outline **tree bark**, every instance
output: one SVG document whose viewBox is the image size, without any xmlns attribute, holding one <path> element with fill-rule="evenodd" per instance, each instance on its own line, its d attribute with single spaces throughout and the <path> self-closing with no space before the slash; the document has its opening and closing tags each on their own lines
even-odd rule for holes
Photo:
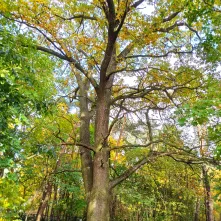
<svg viewBox="0 0 221 221">
<path fill-rule="evenodd" d="M 110 213 L 110 221 L 114 221 L 116 216 L 117 201 L 117 197 L 115 193 L 112 191 L 111 194 L 111 198 Z"/>
<path fill-rule="evenodd" d="M 108 134 L 109 119 L 111 98 L 111 91 L 113 84 L 113 76 L 107 77 L 108 74 L 112 71 L 116 69 L 116 51 L 114 48 L 113 52 L 106 75 L 100 77 L 100 83 L 98 93 L 96 112 L 95 127 L 95 152 L 93 164 L 93 186 L 91 192 L 87 215 L 87 221 L 109 221 L 110 217 L 110 208 L 109 203 L 111 199 L 111 192 L 109 186 L 109 161 L 110 151 L 107 144 Z"/>
<path fill-rule="evenodd" d="M 199 221 L 199 220 L 200 216 L 199 218 L 200 212 L 200 200 L 198 196 L 196 200 L 195 212 L 194 217 L 194 221 Z"/>
<path fill-rule="evenodd" d="M 80 123 L 81 121 L 80 128 L 80 142 L 86 145 L 90 146 L 90 114 L 88 108 L 87 92 L 87 88 L 84 85 L 80 84 Z M 91 151 L 83 147 L 80 147 L 81 161 L 81 166 L 83 179 L 86 196 L 86 201 L 88 201 L 88 200 L 92 186 L 93 180 L 93 172 L 92 174 L 93 169 Z"/>
<path fill-rule="evenodd" d="M 90 121 L 91 119 L 88 102 L 88 97 L 89 83 L 88 79 L 83 79 L 79 74 L 75 74 L 78 84 L 79 88 L 80 114 L 80 143 L 82 143 L 87 146 L 90 146 Z M 86 201 L 87 205 L 84 215 L 84 217 L 87 217 L 87 214 L 89 199 L 93 183 L 93 163 L 92 159 L 91 150 L 88 149 L 84 147 L 80 147 L 81 163 L 82 176 L 83 180 L 86 197 Z"/>
<path fill-rule="evenodd" d="M 50 196 L 52 189 L 52 183 L 50 182 L 48 182 L 46 186 L 44 191 L 43 192 L 42 198 L 38 209 L 36 221 L 40 221 L 43 215 L 45 209 L 47 205 L 49 196 Z"/>
<path fill-rule="evenodd" d="M 58 195 L 57 191 L 58 191 L 57 185 L 54 184 L 54 188 L 53 186 L 54 190 L 54 194 L 52 202 L 51 207 L 50 219 L 52 220 L 55 215 L 54 205 L 57 203 L 57 193 Z"/>
<path fill-rule="evenodd" d="M 4 168 L 0 168 L 0 177 L 1 179 L 4 175 Z"/>
<path fill-rule="evenodd" d="M 94 157 L 93 168 L 93 183 L 88 210 L 88 216 L 87 221 L 104 221 L 109 220 L 109 195 L 110 197 L 109 190 L 109 152 L 106 147 L 106 138 L 108 130 L 109 110 L 107 102 L 105 100 L 105 96 L 100 96 L 97 109 L 96 122 L 95 143 L 96 152 Z"/>
<path fill-rule="evenodd" d="M 45 178 L 46 184 L 44 188 L 41 201 L 38 209 L 36 221 L 40 221 L 43 215 L 45 209 L 47 205 L 51 195 L 53 187 L 52 177 L 50 176 Z M 60 153 L 57 159 L 54 170 L 54 174 L 56 173 L 61 164 L 61 156 L 65 150 L 65 147 Z"/>
<path fill-rule="evenodd" d="M 213 208 L 213 202 L 212 197 L 210 184 L 208 175 L 208 171 L 205 165 L 202 168 L 204 184 L 205 188 L 206 195 L 205 198 L 206 216 L 206 221 L 214 221 Z"/>
</svg>

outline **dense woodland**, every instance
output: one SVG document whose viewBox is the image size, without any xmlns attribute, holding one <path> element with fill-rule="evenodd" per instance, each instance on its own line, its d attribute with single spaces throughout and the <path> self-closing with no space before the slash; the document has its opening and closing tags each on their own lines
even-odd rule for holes
<svg viewBox="0 0 221 221">
<path fill-rule="evenodd" d="M 77 220 L 100 221 L 221 221 L 221 138 L 221 65 L 221 4 L 219 0 L 0 0 L 0 221 L 25 220 L 50 221 L 70 221 Z"/>
</svg>

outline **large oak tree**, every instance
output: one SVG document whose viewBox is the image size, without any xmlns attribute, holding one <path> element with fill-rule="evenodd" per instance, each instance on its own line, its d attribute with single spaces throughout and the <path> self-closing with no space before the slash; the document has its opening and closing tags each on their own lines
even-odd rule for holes
<svg viewBox="0 0 221 221">
<path fill-rule="evenodd" d="M 80 140 L 73 140 L 73 145 L 80 146 L 83 179 L 88 202 L 87 211 L 87 221 L 109 220 L 109 206 L 111 192 L 113 188 L 127 178 L 143 165 L 158 157 L 165 156 L 179 157 L 177 149 L 181 148 L 182 142 L 178 144 L 167 144 L 162 137 L 156 140 L 152 134 L 148 116 L 146 122 L 147 128 L 149 132 L 145 143 L 127 144 L 114 146 L 109 142 L 109 138 L 113 133 L 114 125 L 124 117 L 126 113 L 137 114 L 151 110 L 162 110 L 175 108 L 190 99 L 194 100 L 194 93 L 200 93 L 199 88 L 203 86 L 201 62 L 197 59 L 192 60 L 198 56 L 211 61 L 212 56 L 218 56 L 218 34 L 217 28 L 220 15 L 220 5 L 215 1 L 198 1 L 178 0 L 170 1 L 128 0 L 124 1 L 106 0 L 79 1 L 71 0 L 58 1 L 48 0 L 20 0 L 14 1 L 2 0 L 0 9 L 3 16 L 20 24 L 23 34 L 27 29 L 33 31 L 33 37 L 38 39 L 39 44 L 30 46 L 60 59 L 69 64 L 70 75 L 65 90 L 71 88 L 66 97 L 72 101 L 76 99 L 79 101 L 80 117 Z M 109 157 L 110 152 L 133 147 L 139 147 L 148 148 L 149 153 L 142 157 L 136 157 L 129 168 L 114 180 L 110 180 L 109 172 L 111 164 Z M 161 143 L 166 146 L 170 146 L 169 151 L 159 151 L 153 148 L 155 143 Z M 93 144 L 90 140 L 90 124 L 94 125 L 95 130 Z M 130 86 L 125 79 L 135 80 Z M 194 160 L 194 156 L 190 155 L 189 160 Z M 65 145 L 63 140 L 61 145 Z M 206 53 L 211 56 L 205 56 Z"/>
</svg>

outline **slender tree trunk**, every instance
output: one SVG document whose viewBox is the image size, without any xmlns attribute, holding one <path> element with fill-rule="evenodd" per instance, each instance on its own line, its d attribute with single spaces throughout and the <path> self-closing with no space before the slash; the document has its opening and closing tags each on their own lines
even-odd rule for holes
<svg viewBox="0 0 221 221">
<path fill-rule="evenodd" d="M 75 74 L 79 86 L 79 90 L 80 112 L 80 143 L 82 143 L 89 146 L 90 144 L 90 120 L 91 118 L 88 105 L 88 97 L 89 83 L 88 79 L 84 79 L 79 75 L 81 74 Z M 86 200 L 88 204 L 88 202 L 89 198 L 92 187 L 93 181 L 93 164 L 92 159 L 91 152 L 88 148 L 80 147 L 81 161 L 81 167 L 84 186 L 86 195 Z M 74 70 L 74 66 L 72 66 L 74 73 L 75 71 Z"/>
<path fill-rule="evenodd" d="M 47 181 L 46 179 L 46 185 L 43 191 L 42 197 L 38 210 L 37 214 L 37 218 L 36 221 L 40 221 L 41 219 L 48 202 L 48 201 L 50 198 L 52 192 L 53 186 L 53 182 L 52 184 L 51 176 L 50 178 L 49 176 Z M 63 148 L 61 154 L 60 152 L 58 159 L 57 157 L 57 161 L 54 169 L 54 173 L 56 173 L 61 163 L 61 156 L 65 150 L 65 148 Z M 47 179 L 47 176 L 46 178 Z"/>
<path fill-rule="evenodd" d="M 50 219 L 52 220 L 55 215 L 54 205 L 57 203 L 57 187 L 55 183 L 54 188 L 54 194 L 52 202 L 51 207 Z"/>
<path fill-rule="evenodd" d="M 208 171 L 205 165 L 202 168 L 204 184 L 205 188 L 206 195 L 205 198 L 206 216 L 206 221 L 214 221 L 213 210 L 213 202 L 211 193 L 211 189 L 208 175 Z"/>
<path fill-rule="evenodd" d="M 0 177 L 1 179 L 4 175 L 4 168 L 0 168 Z"/>
<path fill-rule="evenodd" d="M 77 80 L 80 87 L 80 123 L 81 121 L 80 128 L 80 143 L 82 143 L 86 145 L 86 146 L 90 146 L 90 120 L 91 118 L 90 113 L 88 107 L 88 99 L 87 97 L 88 85 L 86 81 L 84 85 L 84 83 L 80 77 L 78 76 Z M 83 147 L 80 147 L 81 161 L 81 167 L 84 186 L 86 197 L 87 206 L 83 218 L 87 218 L 87 214 L 89 199 L 93 183 L 93 164 L 91 152 L 90 150 Z"/>
<path fill-rule="evenodd" d="M 91 151 L 83 147 L 80 147 L 81 161 L 82 177 L 83 175 L 84 186 L 86 195 L 86 199 L 88 202 L 88 200 L 92 186 L 93 180 L 93 172 L 92 174 L 93 169 L 92 160 Z M 80 117 L 81 121 L 80 130 L 80 142 L 86 145 L 90 146 L 90 119 L 88 107 L 87 98 L 88 97 L 81 97 L 80 100 Z M 84 96 L 85 95 L 83 91 L 82 94 L 82 96 Z"/>
<path fill-rule="evenodd" d="M 110 220 L 113 221 L 115 219 L 116 215 L 117 200 L 117 197 L 113 192 L 112 190 L 111 194 L 111 198 L 110 213 Z"/>
<path fill-rule="evenodd" d="M 199 221 L 200 209 L 200 201 L 199 197 L 197 197 L 195 209 L 194 220 L 195 221 Z"/>
<path fill-rule="evenodd" d="M 47 203 L 44 215 L 45 220 L 49 220 L 50 219 L 49 216 L 49 204 Z M 50 201 L 50 199 L 51 193 L 49 197 L 48 196 L 48 201 Z"/>
<path fill-rule="evenodd" d="M 205 209 L 206 221 L 214 221 L 213 208 L 213 203 L 211 191 L 210 183 L 208 175 L 208 170 L 206 167 L 206 165 L 203 165 L 202 168 L 202 173 L 204 186 L 205 192 Z M 202 157 L 206 156 L 208 155 L 207 140 L 208 136 L 207 135 L 207 130 L 206 125 L 204 125 L 198 127 L 198 135 L 200 142 L 200 153 Z"/>
<path fill-rule="evenodd" d="M 48 182 L 43 192 L 42 198 L 38 209 L 37 216 L 37 217 L 36 221 L 40 221 L 43 215 L 45 209 L 47 205 L 49 196 L 50 196 L 52 190 L 52 186 L 51 182 Z"/>
</svg>

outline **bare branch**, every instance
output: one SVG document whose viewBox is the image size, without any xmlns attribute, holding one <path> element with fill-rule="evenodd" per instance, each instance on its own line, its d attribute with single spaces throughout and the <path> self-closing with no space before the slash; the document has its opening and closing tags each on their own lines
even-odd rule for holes
<svg viewBox="0 0 221 221">
<path fill-rule="evenodd" d="M 116 150 L 119 149 L 131 148 L 144 147 L 144 148 L 147 147 L 151 146 L 153 144 L 160 143 L 164 141 L 162 140 L 155 140 L 157 141 L 152 141 L 146 144 L 131 144 L 119 146 L 115 146 L 111 148 L 110 147 L 110 151 Z"/>
<path fill-rule="evenodd" d="M 112 189 L 117 185 L 126 179 L 142 166 L 148 162 L 150 161 L 146 158 L 143 159 L 138 162 L 138 163 L 131 167 L 126 171 L 115 179 L 110 182 L 110 184 L 109 188 Z"/>
<path fill-rule="evenodd" d="M 67 169 L 65 170 L 58 171 L 49 173 L 52 174 L 56 174 L 54 175 L 61 173 L 68 173 L 66 172 L 70 173 L 74 173 L 77 172 L 82 173 L 82 171 L 80 170 L 74 169 L 76 170 L 69 170 Z"/>
<path fill-rule="evenodd" d="M 38 45 L 33 47 L 37 48 L 36 49 L 47 53 L 54 56 L 59 58 L 63 60 L 65 60 L 71 62 L 70 58 L 63 54 L 61 54 L 56 51 L 42 46 Z M 80 69 L 81 71 L 81 68 Z"/>
<path fill-rule="evenodd" d="M 185 163 L 188 164 L 202 164 L 205 162 L 203 161 L 193 161 L 196 159 L 179 159 L 175 157 L 172 155 L 168 155 L 168 157 L 172 158 L 174 161 L 179 162 Z"/>
<path fill-rule="evenodd" d="M 66 18 L 62 16 L 55 14 L 55 16 L 61 19 L 67 21 L 65 20 L 69 21 L 75 19 L 79 19 L 79 18 L 83 19 L 92 20 L 96 20 L 98 19 L 94 16 L 90 16 L 82 14 L 73 15 L 73 16 Z"/>
<path fill-rule="evenodd" d="M 166 57 L 170 54 L 189 54 L 193 53 L 193 49 L 194 49 L 193 47 L 191 51 L 182 51 L 172 50 L 167 52 L 167 53 L 159 55 L 145 54 L 147 55 L 143 54 L 137 55 L 133 55 L 125 57 L 126 59 L 129 58 L 138 58 L 142 57 L 153 58 L 157 58 Z"/>
<path fill-rule="evenodd" d="M 179 152 L 163 152 L 151 151 L 150 154 L 139 161 L 128 169 L 122 174 L 110 182 L 110 184 L 109 188 L 112 189 L 117 185 L 121 183 L 135 172 L 144 165 L 151 162 L 157 158 L 166 156 L 171 158 L 178 162 L 187 163 L 188 165 L 193 164 L 201 164 L 206 162 L 204 161 L 208 161 L 209 162 L 217 165 L 219 163 L 213 160 L 215 159 L 205 158 L 200 158 L 194 155 L 192 158 L 186 159 L 188 160 L 180 158 L 180 154 L 181 155 L 183 154 Z M 177 154 L 178 158 L 175 157 Z M 186 156 L 184 153 L 183 156 Z"/>
<path fill-rule="evenodd" d="M 126 179 L 130 176 L 140 168 L 144 165 L 149 162 L 151 162 L 157 158 L 158 157 L 169 156 L 167 155 L 178 154 L 176 153 L 158 152 L 152 151 L 151 153 L 150 151 L 150 156 L 147 156 L 142 159 L 136 163 L 136 164 L 132 166 L 122 174 L 110 182 L 110 184 L 109 188 L 112 189 L 117 185 L 124 181 Z"/>
<path fill-rule="evenodd" d="M 189 30 L 190 30 L 196 34 L 200 41 L 201 39 L 201 38 L 196 30 L 194 29 L 186 23 L 185 22 L 185 26 L 189 28 Z"/>
<path fill-rule="evenodd" d="M 166 18 L 163 19 L 163 22 L 167 22 L 170 21 L 177 16 L 180 12 L 179 10 L 178 12 L 174 12 L 174 13 L 170 15 Z"/>
<path fill-rule="evenodd" d="M 157 32 L 169 32 L 175 28 L 175 27 L 186 26 L 190 30 L 195 33 L 200 40 L 201 40 L 201 39 L 197 31 L 190 26 L 185 22 L 175 22 L 174 24 L 166 28 L 161 28 L 154 30 Z"/>
<path fill-rule="evenodd" d="M 177 27 L 181 26 L 185 26 L 185 22 L 177 22 L 177 20 L 174 24 L 166 28 L 158 28 L 154 31 L 157 32 L 168 32 L 172 30 Z"/>
<path fill-rule="evenodd" d="M 133 48 L 135 43 L 133 42 L 132 42 L 124 48 L 122 52 L 121 50 L 121 52 L 117 57 L 118 60 L 122 60 L 121 59 L 126 57 L 130 52 Z"/>
<path fill-rule="evenodd" d="M 113 104 L 117 101 L 123 99 L 131 98 L 130 99 L 142 98 L 149 93 L 156 90 L 158 91 L 162 90 L 162 86 L 160 85 L 154 85 L 156 86 L 152 86 L 149 88 L 141 88 L 143 89 L 138 88 L 136 89 L 132 89 L 135 90 L 126 94 L 122 94 L 116 97 L 111 100 L 111 104 Z"/>
<path fill-rule="evenodd" d="M 132 5 L 131 6 L 132 8 L 136 8 L 145 1 L 143 0 L 139 0 Z"/>
<path fill-rule="evenodd" d="M 108 134 L 110 135 L 111 132 L 115 124 L 119 119 L 119 116 L 122 110 L 122 107 L 124 100 L 122 100 L 119 106 L 120 106 L 119 110 L 117 114 L 111 123 L 111 125 L 110 125 Z M 121 120 L 124 116 L 124 115 L 120 118 Z"/>
<path fill-rule="evenodd" d="M 77 146 L 83 147 L 94 152 L 95 152 L 94 148 L 91 146 L 81 143 L 76 142 L 76 143 L 67 142 L 64 142 L 60 144 L 66 146 L 64 145 Z"/>
</svg>

